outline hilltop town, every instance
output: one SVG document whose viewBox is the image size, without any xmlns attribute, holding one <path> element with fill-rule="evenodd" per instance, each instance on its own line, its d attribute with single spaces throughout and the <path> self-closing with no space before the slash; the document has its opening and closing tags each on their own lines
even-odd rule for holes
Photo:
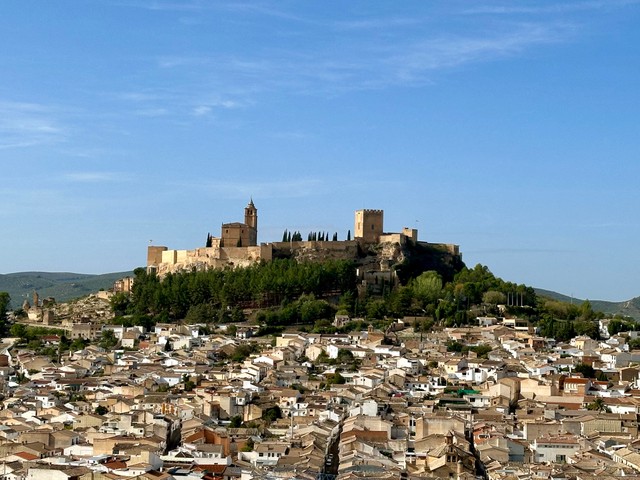
<svg viewBox="0 0 640 480">
<path fill-rule="evenodd" d="M 544 314 L 534 313 L 536 300 L 530 289 L 497 280 L 485 267 L 463 268 L 458 246 L 419 242 L 416 230 L 384 233 L 382 210 L 360 210 L 355 213 L 354 240 L 295 239 L 257 245 L 257 210 L 251 201 L 245 210 L 245 222 L 223 224 L 220 237 L 209 237 L 206 247 L 188 251 L 149 246 L 147 267 L 115 283 L 113 288 L 65 304 L 36 294 L 8 316 L 10 336 L 0 346 L 0 388 L 2 392 L 0 461 L 4 480 L 114 480 L 118 479 L 163 480 L 330 479 L 581 480 L 625 477 L 640 478 L 640 439 L 637 432 L 640 409 L 640 336 L 632 320 L 599 316 L 587 304 L 577 307 L 550 301 Z M 354 261 L 354 293 L 337 292 L 330 280 L 317 297 L 305 290 L 298 300 L 271 295 L 273 301 L 230 302 L 229 298 L 245 298 L 236 291 L 220 303 L 207 272 L 217 272 L 222 283 L 244 267 L 275 265 L 282 272 L 299 262 Z M 300 301 L 308 321 L 294 326 L 292 311 L 278 318 L 277 311 Z M 380 284 L 402 292 L 396 299 L 404 315 L 384 306 L 384 299 L 393 297 Z M 163 299 L 162 278 L 169 279 L 174 298 L 183 308 Z M 441 284 L 447 273 L 456 280 Z M 205 303 L 195 305 L 197 293 Z M 412 279 L 402 277 L 412 269 Z"/>
</svg>

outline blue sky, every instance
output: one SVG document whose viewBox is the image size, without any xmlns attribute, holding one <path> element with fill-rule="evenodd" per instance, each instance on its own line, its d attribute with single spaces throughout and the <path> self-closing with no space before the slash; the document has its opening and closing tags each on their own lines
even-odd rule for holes
<svg viewBox="0 0 640 480">
<path fill-rule="evenodd" d="M 3 2 L 0 6 L 0 222 L 0 273 L 34 270 L 104 273 L 144 266 L 148 242 L 182 250 L 203 246 L 208 232 L 218 236 L 221 223 L 242 220 L 243 208 L 252 196 L 259 213 L 259 242 L 280 241 L 283 230 L 338 232 L 341 240 L 352 227 L 354 209 L 384 208 L 386 231 L 398 231 L 405 226 L 418 228 L 421 240 L 459 244 L 469 267 L 481 262 L 505 279 L 584 298 L 622 301 L 640 295 L 638 238 L 640 123 L 640 3 L 636 1 L 465 1 L 349 2 L 104 0 L 62 1 Z"/>
</svg>

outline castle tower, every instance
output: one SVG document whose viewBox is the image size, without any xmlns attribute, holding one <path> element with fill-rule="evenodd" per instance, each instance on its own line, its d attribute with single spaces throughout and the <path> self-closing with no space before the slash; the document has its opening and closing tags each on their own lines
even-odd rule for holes
<svg viewBox="0 0 640 480">
<path fill-rule="evenodd" d="M 257 210 L 251 198 L 249 203 L 245 209 L 245 224 L 250 227 L 249 230 L 249 241 L 248 245 L 253 246 L 257 245 L 257 222 L 258 224 Z"/>
<path fill-rule="evenodd" d="M 245 218 L 244 223 L 257 231 L 257 210 L 254 204 L 252 198 L 249 203 L 245 209 Z"/>
<path fill-rule="evenodd" d="M 355 239 L 361 240 L 366 244 L 375 243 L 379 243 L 379 239 L 383 232 L 383 210 L 375 210 L 365 209 L 355 211 L 355 220 L 354 235 Z"/>
</svg>

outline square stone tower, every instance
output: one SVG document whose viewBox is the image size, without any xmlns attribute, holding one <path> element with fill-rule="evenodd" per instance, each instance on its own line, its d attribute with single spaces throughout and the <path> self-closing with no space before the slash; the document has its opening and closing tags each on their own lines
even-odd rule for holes
<svg viewBox="0 0 640 480">
<path fill-rule="evenodd" d="M 354 235 L 355 239 L 361 239 L 365 244 L 372 243 L 379 243 L 380 236 L 383 234 L 383 210 L 364 209 L 355 211 L 355 220 Z"/>
</svg>

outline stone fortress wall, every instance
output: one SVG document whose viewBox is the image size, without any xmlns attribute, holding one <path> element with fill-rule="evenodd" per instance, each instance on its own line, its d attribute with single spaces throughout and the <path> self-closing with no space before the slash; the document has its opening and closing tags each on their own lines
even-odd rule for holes
<svg viewBox="0 0 640 480">
<path fill-rule="evenodd" d="M 221 236 L 211 238 L 209 247 L 203 247 L 190 250 L 175 250 L 162 246 L 149 246 L 147 253 L 147 271 L 156 273 L 160 276 L 176 272 L 230 267 L 245 267 L 261 261 L 270 261 L 276 258 L 293 258 L 300 260 L 356 259 L 367 246 L 377 244 L 403 246 L 409 243 L 418 244 L 459 257 L 459 246 L 451 244 L 434 244 L 418 241 L 418 229 L 404 228 L 400 233 L 384 233 L 383 210 L 364 209 L 355 212 L 354 231 L 354 240 L 338 241 L 309 241 L 277 242 L 257 244 L 257 211 L 252 200 L 245 209 L 245 223 L 232 223 L 222 224 Z M 374 269 L 386 271 L 385 265 L 379 265 Z M 249 245 L 242 246 L 243 241 Z"/>
</svg>

